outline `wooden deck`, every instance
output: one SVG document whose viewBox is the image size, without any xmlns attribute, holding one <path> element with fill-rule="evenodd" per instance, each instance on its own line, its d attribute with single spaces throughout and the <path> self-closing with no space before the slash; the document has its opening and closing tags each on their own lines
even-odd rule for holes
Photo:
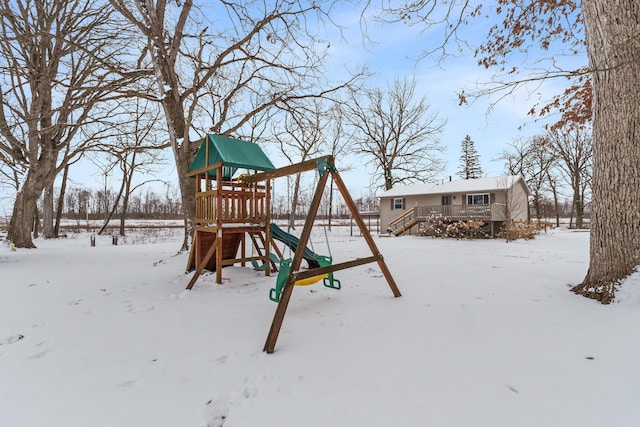
<svg viewBox="0 0 640 427">
<path fill-rule="evenodd" d="M 479 220 L 489 222 L 504 221 L 506 217 L 506 208 L 504 204 L 492 203 L 494 204 L 472 205 L 451 205 L 429 206 L 416 206 L 394 220 L 388 226 L 388 231 L 397 236 L 402 234 L 416 225 L 422 222 L 433 219 L 439 219 L 452 222 L 460 221 Z"/>
</svg>

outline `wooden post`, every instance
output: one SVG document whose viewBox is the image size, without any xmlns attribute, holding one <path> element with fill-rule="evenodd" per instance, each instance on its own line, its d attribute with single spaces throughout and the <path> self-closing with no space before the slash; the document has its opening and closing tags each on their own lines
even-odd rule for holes
<svg viewBox="0 0 640 427">
<path fill-rule="evenodd" d="M 194 242 L 193 243 L 195 248 L 194 255 L 194 264 L 197 268 L 202 258 L 202 245 L 201 241 L 202 241 L 200 234 L 202 232 L 197 230 L 197 225 L 196 225 Z M 196 239 L 197 241 L 197 246 L 196 243 Z"/>
<path fill-rule="evenodd" d="M 269 353 L 273 353 L 275 346 L 284 318 L 292 292 L 294 287 L 295 279 L 294 273 L 298 271 L 300 268 L 304 253 L 313 225 L 326 183 L 329 173 L 326 171 L 320 178 L 301 235 L 292 261 L 291 268 L 283 289 L 263 350 Z"/>
<path fill-rule="evenodd" d="M 186 289 L 191 290 L 201 273 L 213 255 L 216 250 L 216 245 L 214 241 L 203 258 L 198 265 L 195 272 Z"/>
<path fill-rule="evenodd" d="M 266 209 L 264 221 L 265 248 L 265 263 L 272 263 L 270 258 L 271 248 L 271 226 L 270 228 L 271 221 L 271 180 L 267 178 L 266 182 L 265 195 L 266 199 L 265 208 Z M 271 267 L 265 269 L 265 276 L 269 276 L 271 272 Z"/>
<path fill-rule="evenodd" d="M 244 260 L 246 257 L 246 234 L 248 233 L 242 233 L 242 237 L 240 241 L 241 243 L 241 259 L 242 257 L 243 261 L 241 261 L 241 266 L 244 267 L 245 267 L 246 263 Z"/>
<path fill-rule="evenodd" d="M 337 171 L 333 170 L 330 172 L 344 200 L 351 212 L 352 218 L 354 218 L 371 251 L 375 256 L 379 256 L 378 264 L 392 291 L 395 297 L 402 296 L 387 266 L 363 220 L 357 209 L 357 207 Z"/>
<path fill-rule="evenodd" d="M 221 163 L 216 169 L 216 238 L 215 242 L 216 250 L 215 257 L 216 255 L 216 283 L 221 284 L 222 282 L 222 271 L 223 241 L 222 216 L 222 190 L 223 176 L 222 178 L 223 168 Z"/>
<path fill-rule="evenodd" d="M 186 266 L 185 273 L 189 273 L 190 268 L 192 264 L 197 267 L 198 260 L 197 262 L 197 258 L 195 258 L 197 245 L 199 245 L 198 236 L 198 231 L 194 230 L 191 249 L 190 249 L 188 261 Z"/>
</svg>

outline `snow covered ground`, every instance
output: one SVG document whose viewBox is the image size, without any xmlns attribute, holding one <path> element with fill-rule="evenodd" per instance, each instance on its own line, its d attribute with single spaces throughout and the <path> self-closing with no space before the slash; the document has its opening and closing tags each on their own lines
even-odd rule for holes
<svg viewBox="0 0 640 427">
<path fill-rule="evenodd" d="M 376 263 L 338 272 L 343 288 L 339 291 L 317 286 L 295 288 L 274 353 L 261 352 L 276 306 L 267 296 L 276 279 L 251 269 L 236 266 L 223 269 L 224 285 L 215 285 L 213 274 L 201 277 L 192 291 L 184 290 L 190 277 L 184 274 L 188 254 L 179 253 L 180 229 L 159 239 L 129 239 L 114 247 L 110 237 L 98 237 L 96 247 L 90 247 L 88 234 L 70 235 L 66 240 L 37 240 L 38 250 L 12 250 L 0 246 L 0 426 L 154 426 L 292 426 L 387 426 L 582 426 L 638 426 L 640 421 L 640 291 L 640 278 L 634 277 L 622 288 L 620 301 L 606 307 L 568 291 L 585 276 L 588 260 L 588 233 L 559 229 L 533 240 L 507 243 L 501 240 L 456 241 L 420 237 L 374 238 L 404 296 L 394 298 Z M 349 237 L 348 228 L 334 228 L 328 237 L 335 263 L 371 255 L 362 237 Z M 315 252 L 327 254 L 321 228 L 314 236 Z"/>
</svg>

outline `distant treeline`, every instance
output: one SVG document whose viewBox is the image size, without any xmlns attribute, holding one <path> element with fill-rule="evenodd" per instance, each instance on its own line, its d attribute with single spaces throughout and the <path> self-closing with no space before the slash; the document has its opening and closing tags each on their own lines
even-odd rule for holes
<svg viewBox="0 0 640 427">
<path fill-rule="evenodd" d="M 182 208 L 180 198 L 176 189 L 169 186 L 162 194 L 150 188 L 143 192 L 131 194 L 128 201 L 126 218 L 131 219 L 182 219 Z M 67 189 L 64 196 L 64 201 L 62 205 L 62 217 L 69 219 L 103 219 L 113 207 L 117 195 L 115 191 L 109 189 L 105 191 L 76 186 Z M 122 213 L 122 199 L 117 207 L 112 219 L 120 218 Z M 57 206 L 57 201 L 53 206 Z"/>
</svg>

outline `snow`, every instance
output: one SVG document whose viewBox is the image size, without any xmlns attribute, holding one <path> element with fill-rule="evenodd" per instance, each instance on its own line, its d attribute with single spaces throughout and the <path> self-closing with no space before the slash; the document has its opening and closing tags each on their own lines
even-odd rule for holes
<svg viewBox="0 0 640 427">
<path fill-rule="evenodd" d="M 0 255 L 0 426 L 378 426 L 636 426 L 640 417 L 640 340 L 636 339 L 640 315 L 640 272 L 631 277 L 620 291 L 621 300 L 608 306 L 574 295 L 568 289 L 584 277 L 588 264 L 588 233 L 559 229 L 530 241 L 476 240 L 447 240 L 410 236 L 375 239 L 403 296 L 394 298 L 376 263 L 335 273 L 342 283 L 342 291 L 316 286 L 295 288 L 273 355 L 261 352 L 276 306 L 267 296 L 276 279 L 240 265 L 223 269 L 224 285 L 215 284 L 213 274 L 201 277 L 192 291 L 184 290 L 190 276 L 183 274 L 188 254 L 176 252 L 181 242 L 180 229 L 153 244 L 130 238 L 125 245 L 112 246 L 110 237 L 98 237 L 96 247 L 90 247 L 88 234 L 71 234 L 68 239 L 37 241 L 38 249 L 12 251 L 2 245 Z M 328 237 L 335 263 L 371 255 L 362 237 L 350 236 L 348 227 L 333 228 Z M 315 252 L 327 253 L 321 227 L 314 235 Z"/>
</svg>

